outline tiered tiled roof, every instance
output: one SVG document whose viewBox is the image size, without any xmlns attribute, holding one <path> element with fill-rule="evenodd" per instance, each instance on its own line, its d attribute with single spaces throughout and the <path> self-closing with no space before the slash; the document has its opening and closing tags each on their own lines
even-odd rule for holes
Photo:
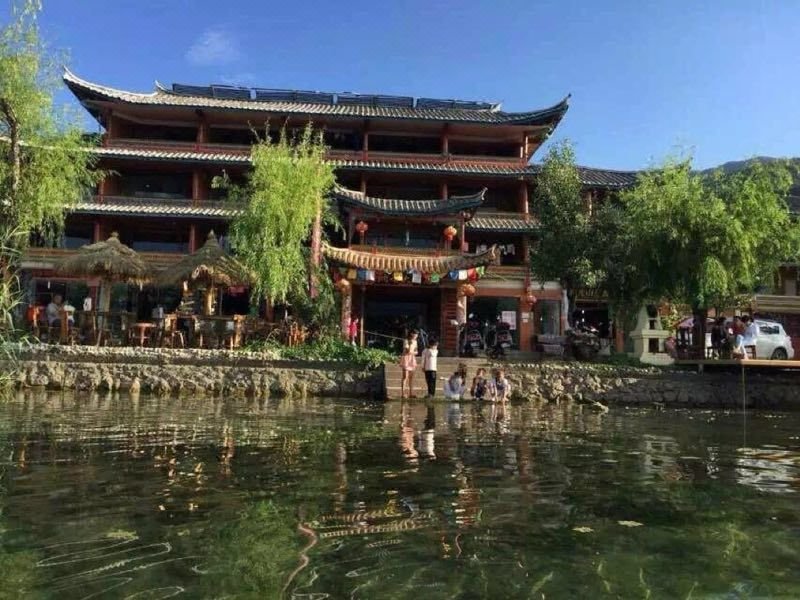
<svg viewBox="0 0 800 600">
<path fill-rule="evenodd" d="M 354 268 L 390 272 L 415 270 L 425 273 L 434 273 L 443 274 L 455 270 L 468 269 L 483 266 L 495 265 L 499 263 L 499 255 L 496 245 L 483 252 L 474 254 L 464 254 L 440 256 L 427 255 L 392 254 L 380 252 L 367 252 L 335 247 L 323 244 L 323 254 L 330 260 Z"/>
<path fill-rule="evenodd" d="M 120 90 L 86 81 L 65 69 L 63 79 L 72 92 L 85 104 L 95 100 L 115 101 L 129 104 L 264 112 L 282 114 L 298 114 L 312 116 L 334 116 L 475 123 L 482 124 L 555 127 L 567 111 L 569 96 L 552 106 L 544 109 L 522 112 L 503 112 L 497 104 L 448 100 L 420 99 L 388 96 L 302 92 L 287 90 L 253 90 L 228 86 L 194 86 L 174 84 L 172 90 L 157 84 L 154 92 L 147 94 Z M 87 106 L 90 112 L 97 113 L 94 108 Z"/>
<path fill-rule="evenodd" d="M 538 224 L 527 215 L 511 213 L 486 213 L 478 212 L 466 225 L 466 230 L 473 232 L 514 233 L 532 233 L 538 230 Z"/>
<path fill-rule="evenodd" d="M 482 204 L 486 191 L 486 187 L 475 194 L 462 196 L 452 196 L 446 199 L 415 200 L 379 198 L 367 196 L 359 192 L 338 186 L 333 190 L 332 199 L 336 200 L 342 205 L 351 206 L 386 215 L 408 216 L 437 215 L 450 214 L 464 211 L 469 213 Z"/>
<path fill-rule="evenodd" d="M 161 217 L 183 217 L 228 219 L 232 218 L 238 214 L 238 210 L 234 207 L 221 202 L 208 202 L 196 203 L 191 200 L 165 199 L 144 199 L 132 197 L 112 197 L 106 196 L 101 199 L 97 198 L 79 203 L 72 208 L 71 212 L 81 214 Z"/>
<path fill-rule="evenodd" d="M 329 161 L 338 170 L 381 171 L 438 174 L 454 174 L 495 177 L 534 177 L 540 170 L 540 165 L 527 165 L 523 167 L 501 161 L 478 163 L 472 163 L 461 161 L 420 162 L 414 161 L 395 161 L 387 159 L 368 160 L 342 159 L 333 159 Z M 250 156 L 242 153 L 208 152 L 191 150 L 118 147 L 99 147 L 92 150 L 102 157 L 129 160 L 176 161 L 186 163 L 196 163 L 222 165 L 235 164 L 246 165 L 250 164 Z M 636 180 L 637 172 L 608 170 L 586 167 L 579 167 L 582 183 L 587 186 L 617 189 L 633 185 Z"/>
</svg>

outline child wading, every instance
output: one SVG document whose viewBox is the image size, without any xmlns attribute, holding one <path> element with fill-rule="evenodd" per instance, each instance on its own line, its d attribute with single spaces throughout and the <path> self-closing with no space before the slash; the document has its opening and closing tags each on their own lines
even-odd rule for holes
<svg viewBox="0 0 800 600">
<path fill-rule="evenodd" d="M 505 402 L 510 395 L 511 389 L 510 383 L 506 378 L 504 369 L 499 368 L 494 371 L 495 375 L 492 381 L 491 390 L 491 400 L 495 402 Z"/>
<path fill-rule="evenodd" d="M 471 389 L 471 394 L 474 400 L 483 400 L 487 394 L 488 382 L 485 373 L 486 373 L 484 368 L 478 368 L 476 375 L 473 379 Z"/>
<path fill-rule="evenodd" d="M 466 390 L 465 379 L 466 381 L 466 369 L 461 365 L 458 370 L 455 371 L 451 377 L 447 379 L 444 385 L 444 391 L 446 399 L 455 400 L 461 400 Z"/>
<path fill-rule="evenodd" d="M 429 347 L 424 350 L 422 354 L 423 369 L 424 371 L 427 387 L 427 398 L 433 398 L 436 393 L 437 361 L 438 355 L 438 341 L 431 341 Z"/>
<path fill-rule="evenodd" d="M 408 335 L 403 344 L 403 350 L 400 361 L 400 366 L 402 370 L 401 393 L 401 398 L 415 398 L 413 391 L 413 376 L 417 366 L 417 362 L 416 357 L 418 348 L 417 343 L 417 332 L 412 330 Z"/>
</svg>

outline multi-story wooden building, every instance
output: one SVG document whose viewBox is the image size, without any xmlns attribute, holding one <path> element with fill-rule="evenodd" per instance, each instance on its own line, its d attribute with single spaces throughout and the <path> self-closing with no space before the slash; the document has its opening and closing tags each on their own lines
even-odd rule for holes
<svg viewBox="0 0 800 600">
<path fill-rule="evenodd" d="M 504 113 L 497 104 L 391 96 L 256 89 L 221 86 L 158 85 L 153 93 L 134 93 L 92 83 L 66 72 L 65 83 L 101 127 L 100 167 L 110 172 L 94 195 L 78 205 L 69 216 L 60 248 L 32 248 L 24 258 L 32 292 L 45 294 L 59 284 L 51 270 L 59 258 L 81 246 L 119 231 L 122 241 L 141 253 L 155 267 L 163 266 L 200 247 L 211 229 L 224 238 L 231 210 L 209 183 L 224 170 L 234 181 L 246 176 L 254 130 L 301 127 L 310 121 L 323 129 L 339 185 L 334 193 L 347 232 L 324 249 L 337 277 L 352 278 L 352 313 L 363 317 L 367 331 L 386 331 L 390 319 L 403 315 L 413 317 L 420 326 L 441 336 L 445 351 L 454 352 L 457 289 L 466 279 L 476 288 L 468 307 L 484 321 L 502 315 L 511 320 L 517 347 L 529 350 L 534 332 L 558 333 L 561 328 L 561 291 L 557 283 L 530 281 L 528 263 L 529 242 L 537 227 L 529 201 L 537 172 L 530 159 L 563 118 L 568 108 L 568 97 L 547 109 Z M 588 201 L 633 182 L 635 173 L 580 168 Z M 494 246 L 500 264 L 485 253 Z"/>
</svg>

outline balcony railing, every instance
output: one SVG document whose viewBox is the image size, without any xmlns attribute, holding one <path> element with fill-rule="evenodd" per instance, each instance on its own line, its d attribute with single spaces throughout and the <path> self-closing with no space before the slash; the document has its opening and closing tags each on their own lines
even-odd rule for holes
<svg viewBox="0 0 800 600">
<path fill-rule="evenodd" d="M 509 157 L 489 155 L 477 155 L 376 151 L 337 150 L 333 149 L 328 151 L 328 157 L 332 160 L 407 162 L 442 164 L 492 164 L 523 167 L 527 164 L 527 160 L 516 157 Z M 193 152 L 219 154 L 233 154 L 245 156 L 250 154 L 251 146 L 234 144 L 180 142 L 131 138 L 114 138 L 105 140 L 105 147 L 174 152 Z"/>
<path fill-rule="evenodd" d="M 800 313 L 800 296 L 773 295 L 763 294 L 759 294 L 754 297 L 755 310 L 761 312 L 792 313 Z"/>
</svg>

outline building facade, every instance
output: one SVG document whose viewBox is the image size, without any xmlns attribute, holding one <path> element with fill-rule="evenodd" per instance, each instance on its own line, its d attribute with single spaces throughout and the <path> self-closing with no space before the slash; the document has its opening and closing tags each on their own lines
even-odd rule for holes
<svg viewBox="0 0 800 600">
<path fill-rule="evenodd" d="M 345 232 L 323 248 L 335 279 L 345 281 L 348 311 L 361 319 L 367 335 L 396 335 L 399 317 L 441 338 L 445 353 L 455 353 L 457 336 L 454 324 L 467 289 L 468 310 L 484 322 L 501 316 L 511 324 L 517 349 L 530 350 L 533 334 L 561 332 L 561 290 L 556 283 L 532 281 L 529 274 L 529 247 L 538 227 L 529 202 L 537 171 L 529 161 L 568 111 L 568 97 L 547 109 L 505 113 L 497 104 L 396 96 L 341 94 L 218 86 L 158 85 L 153 93 L 135 93 L 92 83 L 66 71 L 64 83 L 103 129 L 98 166 L 109 173 L 93 195 L 80 203 L 68 215 L 65 234 L 58 248 L 30 248 L 24 261 L 31 293 L 40 296 L 80 283 L 56 279 L 53 269 L 58 260 L 82 245 L 106 238 L 113 230 L 155 268 L 164 267 L 200 247 L 212 229 L 224 240 L 233 210 L 210 184 L 223 171 L 234 181 L 241 181 L 249 170 L 254 131 L 303 128 L 309 121 L 322 128 L 339 184 L 332 195 L 340 210 Z M 588 203 L 633 182 L 636 173 L 580 168 Z M 241 307 L 236 290 L 230 290 L 229 306 Z"/>
</svg>

